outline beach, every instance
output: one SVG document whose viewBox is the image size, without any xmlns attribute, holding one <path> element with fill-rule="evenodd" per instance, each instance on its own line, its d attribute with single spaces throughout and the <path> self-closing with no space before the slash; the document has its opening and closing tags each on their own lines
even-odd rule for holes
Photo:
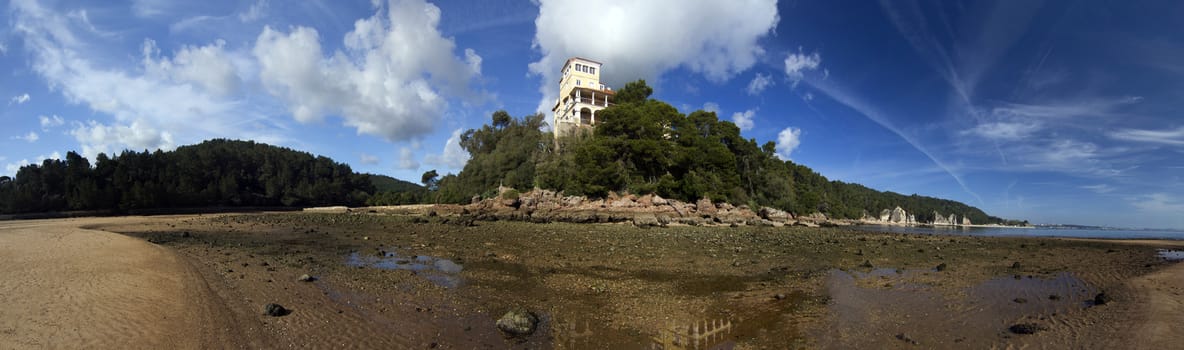
<svg viewBox="0 0 1184 350">
<path fill-rule="evenodd" d="M 689 226 L 641 228 L 626 224 L 584 224 L 475 221 L 461 217 L 351 213 L 249 213 L 233 214 L 0 221 L 0 303 L 0 341 L 15 348 L 474 348 L 647 349 L 656 344 L 676 348 L 672 338 L 697 339 L 703 345 L 737 348 L 906 348 L 919 347 L 1169 348 L 1182 342 L 1184 266 L 1159 255 L 1160 249 L 1184 249 L 1180 241 L 959 236 L 864 232 L 838 228 Z M 528 310 L 540 320 L 530 336 L 506 336 L 494 323 L 514 307 Z M 278 317 L 263 314 L 265 304 L 278 303 L 291 312 Z M 1021 324 L 1032 325 L 1033 335 L 1011 330 Z"/>
</svg>

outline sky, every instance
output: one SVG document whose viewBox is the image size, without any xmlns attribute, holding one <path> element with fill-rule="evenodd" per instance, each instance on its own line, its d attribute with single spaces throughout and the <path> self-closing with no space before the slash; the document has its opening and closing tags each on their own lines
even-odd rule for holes
<svg viewBox="0 0 1184 350">
<path fill-rule="evenodd" d="M 746 138 L 776 143 L 778 156 L 810 167 L 833 180 L 860 183 L 875 189 L 953 199 L 981 208 L 991 215 L 1040 222 L 1147 228 L 1184 228 L 1184 28 L 1184 3 L 1169 1 L 708 1 L 670 0 L 633 1 L 497 0 L 475 2 L 407 0 L 336 1 L 332 0 L 84 1 L 5 0 L 0 31 L 0 174 L 12 176 L 21 166 L 76 151 L 92 159 L 102 151 L 171 149 L 213 138 L 252 140 L 328 156 L 361 171 L 417 181 L 423 172 L 458 173 L 469 156 L 458 145 L 460 133 L 485 124 L 496 109 L 518 116 L 550 111 L 562 63 L 573 55 L 598 60 L 606 84 L 616 87 L 644 78 L 660 98 L 687 113 L 703 108 L 737 124 Z"/>
</svg>

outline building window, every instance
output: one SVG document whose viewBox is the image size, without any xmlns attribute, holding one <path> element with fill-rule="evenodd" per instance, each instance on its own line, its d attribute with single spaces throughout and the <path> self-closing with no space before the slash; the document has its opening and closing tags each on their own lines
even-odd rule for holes
<svg viewBox="0 0 1184 350">
<path fill-rule="evenodd" d="M 591 74 L 595 74 L 595 68 L 593 67 L 589 67 L 589 73 Z"/>
<path fill-rule="evenodd" d="M 581 81 L 577 79 L 576 81 L 576 85 L 579 86 L 581 85 Z"/>
</svg>

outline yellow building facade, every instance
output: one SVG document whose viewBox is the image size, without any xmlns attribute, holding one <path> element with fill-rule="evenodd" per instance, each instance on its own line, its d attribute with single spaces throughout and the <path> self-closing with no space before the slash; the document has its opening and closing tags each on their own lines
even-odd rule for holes
<svg viewBox="0 0 1184 350">
<path fill-rule="evenodd" d="M 602 63 L 574 56 L 566 61 L 561 71 L 562 75 L 558 83 L 560 93 L 552 109 L 553 115 L 552 123 L 555 137 L 570 135 L 581 129 L 589 129 L 597 123 L 596 113 L 612 104 L 612 97 L 614 93 L 611 88 L 600 82 Z"/>
</svg>

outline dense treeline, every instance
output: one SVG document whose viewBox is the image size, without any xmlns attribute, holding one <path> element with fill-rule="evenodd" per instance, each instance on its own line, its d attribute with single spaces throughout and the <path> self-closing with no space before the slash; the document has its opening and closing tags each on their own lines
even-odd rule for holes
<svg viewBox="0 0 1184 350">
<path fill-rule="evenodd" d="M 715 113 L 701 110 L 685 115 L 667 103 L 649 98 L 652 91 L 642 80 L 625 85 L 615 96 L 615 104 L 595 114 L 599 125 L 591 132 L 581 132 L 555 140 L 550 133 L 541 131 L 546 118 L 539 114 L 514 119 L 502 110 L 493 114 L 491 124 L 462 134 L 461 146 L 473 156 L 459 174 L 446 176 L 439 180 L 435 200 L 464 204 L 474 196 L 491 196 L 499 185 L 523 190 L 541 188 L 558 190 L 571 194 L 601 197 L 610 191 L 640 194 L 655 193 L 664 197 L 690 201 L 706 197 L 718 202 L 776 207 L 800 215 L 820 212 L 836 218 L 859 218 L 866 213 L 877 216 L 881 210 L 900 206 L 924 222 L 933 220 L 933 211 L 967 217 L 976 223 L 996 223 L 1002 220 L 959 202 L 915 195 L 907 196 L 827 179 L 809 168 L 777 157 L 773 141 L 759 146 L 755 140 L 742 138 L 738 127 L 729 121 L 721 121 Z"/>
<path fill-rule="evenodd" d="M 246 141 L 219 140 L 181 147 L 169 152 L 145 152 L 124 151 L 113 158 L 103 154 L 96 155 L 95 164 L 74 152 L 69 152 L 63 160 L 48 159 L 39 164 L 22 167 L 13 178 L 0 176 L 0 213 L 19 213 L 76 210 L 111 210 L 124 211 L 134 209 L 221 206 L 285 206 L 362 205 L 375 190 L 370 175 L 355 174 L 348 165 L 294 150 Z"/>
</svg>

